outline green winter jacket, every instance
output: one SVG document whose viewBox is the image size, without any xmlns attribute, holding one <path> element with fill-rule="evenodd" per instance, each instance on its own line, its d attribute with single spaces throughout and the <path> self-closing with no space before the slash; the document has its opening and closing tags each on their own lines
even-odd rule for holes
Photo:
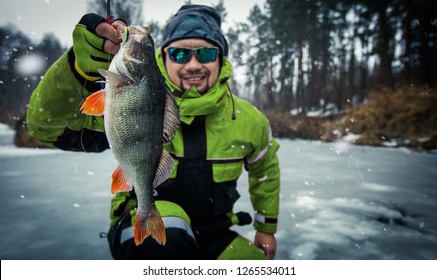
<svg viewBox="0 0 437 280">
<path fill-rule="evenodd" d="M 248 170 L 249 180 L 249 190 L 251 199 L 255 212 L 255 229 L 273 234 L 276 230 L 279 207 L 280 175 L 276 153 L 279 147 L 277 143 L 272 137 L 269 122 L 266 117 L 248 102 L 231 94 L 226 82 L 232 76 L 232 69 L 228 60 L 225 58 L 218 80 L 206 94 L 200 95 L 194 86 L 180 97 L 175 97 L 180 108 L 181 121 L 189 125 L 195 116 L 205 116 L 206 138 L 206 150 L 207 164 L 212 165 L 212 178 L 214 183 L 221 187 L 227 188 L 226 182 L 236 182 L 243 170 L 243 165 Z M 178 129 L 174 138 L 165 148 L 172 154 L 177 166 L 180 159 L 184 159 L 184 139 L 180 128 Z M 156 56 L 159 67 L 166 80 L 168 85 L 173 92 L 177 92 L 181 90 L 168 78 L 160 51 L 159 49 Z M 175 167 L 170 178 L 176 178 L 179 168 Z M 235 114 L 235 120 L 231 117 Z"/>
</svg>

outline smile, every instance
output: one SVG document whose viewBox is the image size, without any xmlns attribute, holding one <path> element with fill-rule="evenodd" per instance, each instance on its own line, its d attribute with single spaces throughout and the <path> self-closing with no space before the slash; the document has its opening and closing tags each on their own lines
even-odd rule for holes
<svg viewBox="0 0 437 280">
<path fill-rule="evenodd" d="M 192 76 L 188 77 L 184 77 L 184 79 L 191 82 L 195 82 L 203 80 L 206 77 L 204 76 Z"/>
</svg>

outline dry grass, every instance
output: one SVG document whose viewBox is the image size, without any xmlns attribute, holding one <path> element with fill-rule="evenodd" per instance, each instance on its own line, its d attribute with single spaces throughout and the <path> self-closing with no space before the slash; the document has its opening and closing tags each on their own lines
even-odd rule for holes
<svg viewBox="0 0 437 280">
<path fill-rule="evenodd" d="M 327 141 L 334 141 L 351 133 L 361 136 L 353 143 L 361 145 L 381 145 L 388 141 L 397 146 L 405 146 L 421 150 L 428 150 L 437 149 L 437 93 L 432 89 L 413 87 L 403 87 L 395 90 L 383 89 L 369 93 L 369 103 L 347 109 L 343 114 L 332 118 L 321 118 L 302 116 L 293 116 L 286 112 L 281 113 L 270 110 L 264 112 L 271 121 L 273 133 L 277 137 L 285 137 Z"/>
<path fill-rule="evenodd" d="M 292 115 L 287 112 L 283 112 L 272 110 L 264 110 L 264 114 L 267 116 L 270 121 L 272 127 L 272 131 L 274 136 L 280 138 L 299 138 L 311 140 L 317 140 L 321 139 L 321 132 L 327 130 L 330 124 L 326 119 L 322 119 L 317 117 L 310 117 L 302 115 Z"/>
</svg>

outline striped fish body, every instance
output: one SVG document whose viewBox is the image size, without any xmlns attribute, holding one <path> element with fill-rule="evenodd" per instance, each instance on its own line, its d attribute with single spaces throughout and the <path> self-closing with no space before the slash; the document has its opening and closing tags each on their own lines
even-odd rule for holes
<svg viewBox="0 0 437 280">
<path fill-rule="evenodd" d="M 104 115 L 105 131 L 113 153 L 120 166 L 113 172 L 112 192 L 129 191 L 134 187 L 137 198 L 137 213 L 134 224 L 134 240 L 137 245 L 141 244 L 146 237 L 150 235 L 160 244 L 165 244 L 165 229 L 159 213 L 154 204 L 153 195 L 154 188 L 167 179 L 174 163 L 169 154 L 163 150 L 163 144 L 168 141 L 174 134 L 179 122 L 178 108 L 169 93 L 155 60 L 153 40 L 150 36 L 148 28 L 140 26 L 128 26 L 122 34 L 124 39 L 120 50 L 114 57 L 108 70 L 98 70 L 106 79 L 106 85 L 105 89 L 92 95 L 87 99 L 82 107 L 84 113 L 103 111 L 98 105 L 89 105 L 104 103 Z"/>
</svg>

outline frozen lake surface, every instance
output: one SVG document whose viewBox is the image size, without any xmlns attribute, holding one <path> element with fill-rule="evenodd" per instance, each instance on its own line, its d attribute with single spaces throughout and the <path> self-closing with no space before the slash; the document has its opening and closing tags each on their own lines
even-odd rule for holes
<svg viewBox="0 0 437 280">
<path fill-rule="evenodd" d="M 281 169 L 281 212 L 279 222 L 277 259 L 437 259 L 437 154 L 418 153 L 402 149 L 355 146 L 344 143 L 326 143 L 311 141 L 279 139 L 280 146 L 279 157 Z M 107 231 L 109 222 L 110 190 L 111 173 L 117 167 L 110 150 L 99 154 L 75 153 L 56 150 L 17 148 L 12 145 L 13 132 L 1 124 L 0 129 L 0 185 L 1 194 L 0 235 L 0 259 L 65 259 L 69 260 L 88 259 L 112 259 L 105 239 L 99 237 L 99 233 Z M 247 175 L 240 178 L 238 187 L 241 197 L 236 206 L 236 211 L 243 210 L 252 213 L 247 190 Z M 252 226 L 234 227 L 241 234 L 252 239 L 254 234 Z"/>
</svg>

